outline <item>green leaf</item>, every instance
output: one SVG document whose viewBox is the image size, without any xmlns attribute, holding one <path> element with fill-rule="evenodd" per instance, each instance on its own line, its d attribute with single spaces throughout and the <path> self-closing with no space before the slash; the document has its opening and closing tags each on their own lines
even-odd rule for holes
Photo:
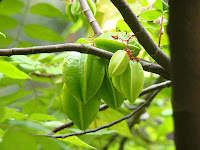
<svg viewBox="0 0 200 150">
<path fill-rule="evenodd" d="M 45 3 L 39 3 L 31 7 L 30 11 L 31 13 L 47 17 L 58 17 L 62 16 L 62 12 L 58 9 L 49 4 Z"/>
<path fill-rule="evenodd" d="M 5 15 L 10 15 L 14 14 L 22 12 L 21 11 L 21 10 L 24 6 L 23 2 L 22 2 L 18 0 L 3 0 L 2 2 L 1 0 L 0 7 L 0 14 Z"/>
<path fill-rule="evenodd" d="M 22 129 L 27 130 L 32 132 L 35 131 L 33 132 L 45 133 L 49 133 L 50 131 L 50 130 L 44 127 L 38 123 L 37 123 L 30 121 L 24 121 L 14 120 L 10 120 L 9 122 L 9 126 L 10 125 L 21 128 Z"/>
<path fill-rule="evenodd" d="M 56 139 L 55 139 L 48 137 L 42 137 L 38 136 L 36 138 L 37 142 L 37 144 L 38 142 L 42 149 L 43 150 L 69 150 L 65 144 L 65 149 L 62 149 L 58 142 L 61 142 L 59 141 Z"/>
<path fill-rule="evenodd" d="M 24 132 L 19 131 L 19 130 L 18 130 L 11 129 L 7 130 L 3 137 L 3 141 L 1 145 L 0 144 L 0 149 L 5 150 L 15 150 L 17 148 L 19 150 L 38 150 L 37 147 L 37 145 L 34 137 Z"/>
<path fill-rule="evenodd" d="M 4 36 L 6 38 L 5 34 L 4 34 L 1 32 L 0 31 L 0 35 Z"/>
<path fill-rule="evenodd" d="M 16 20 L 10 17 L 4 15 L 0 15 L 0 19 L 1 21 L 0 26 L 0 30 L 3 29 L 12 29 L 16 27 L 18 23 Z"/>
<path fill-rule="evenodd" d="M 97 120 L 97 124 L 98 126 L 107 124 L 112 122 L 113 121 L 114 121 L 121 118 L 122 117 L 124 116 L 118 111 L 111 109 L 107 108 L 109 109 L 106 109 L 106 111 L 102 111 L 101 113 L 98 113 L 98 118 L 100 118 L 100 120 Z M 111 127 L 110 128 L 110 129 L 115 130 L 121 135 L 127 137 L 132 138 L 132 134 L 131 134 L 130 130 L 126 121 L 123 121 Z M 108 116 L 112 116 L 113 117 L 108 117 Z"/>
<path fill-rule="evenodd" d="M 56 119 L 52 116 L 44 114 L 36 113 L 31 114 L 28 118 L 33 120 L 46 121 L 50 120 L 54 120 Z"/>
<path fill-rule="evenodd" d="M 162 12 L 163 8 L 163 4 L 162 0 L 156 0 L 154 4 L 153 5 L 154 8 L 158 10 L 161 10 Z"/>
<path fill-rule="evenodd" d="M 27 117 L 27 115 L 16 111 L 18 110 L 16 109 L 6 108 L 5 111 L 4 119 L 9 119 L 10 118 L 18 120 L 21 120 Z"/>
<path fill-rule="evenodd" d="M 1 137 L 4 135 L 4 131 L 0 128 L 0 136 Z M 0 144 L 2 142 L 1 139 L 0 137 L 0 140 Z"/>
<path fill-rule="evenodd" d="M 62 141 L 64 141 L 70 143 L 79 147 L 81 147 L 91 149 L 97 149 L 84 142 L 77 137 L 75 136 L 71 136 L 73 137 L 69 137 L 64 139 L 59 139 Z"/>
<path fill-rule="evenodd" d="M 162 0 L 163 6 L 163 10 L 165 11 L 169 9 L 168 7 L 169 7 L 167 3 L 166 3 Z"/>
<path fill-rule="evenodd" d="M 35 66 L 40 64 L 40 62 L 34 61 L 30 58 L 28 56 L 22 55 L 14 55 L 10 57 L 12 58 L 12 59 L 20 61 L 22 63 L 23 63 Z"/>
<path fill-rule="evenodd" d="M 119 30 L 126 32 L 125 31 L 129 32 L 133 32 L 132 31 L 125 21 L 123 19 L 119 19 L 116 25 L 116 31 L 120 31 Z"/>
<path fill-rule="evenodd" d="M 0 106 L 0 122 L 3 122 L 5 119 L 5 107 L 4 106 Z M 1 136 L 0 135 L 0 137 L 1 137 Z"/>
<path fill-rule="evenodd" d="M 62 52 L 58 54 L 54 57 L 53 58 L 50 62 L 49 64 L 52 64 L 56 62 L 62 62 L 63 61 L 65 56 L 66 56 L 67 52 Z"/>
<path fill-rule="evenodd" d="M 168 20 L 169 18 L 169 12 L 167 10 L 164 14 L 164 18 Z"/>
<path fill-rule="evenodd" d="M 156 19 L 162 15 L 162 11 L 158 10 L 150 10 L 148 11 L 143 13 L 138 16 L 142 18 L 143 18 L 143 19 L 148 21 L 152 21 Z"/>
<path fill-rule="evenodd" d="M 139 3 L 144 7 L 144 6 L 148 6 L 149 5 L 147 1 L 148 0 L 138 0 Z"/>
<path fill-rule="evenodd" d="M 9 63 L 5 61 L 0 61 L 0 67 L 1 65 L 0 70 L 0 72 L 7 76 L 11 78 L 20 79 L 31 79 L 27 74 L 21 71 L 16 67 L 10 63 Z"/>
<path fill-rule="evenodd" d="M 118 132 L 115 130 L 103 129 L 105 130 L 100 130 L 96 132 L 86 134 L 89 135 L 104 135 L 116 133 Z M 81 132 L 81 130 L 77 129 L 72 129 L 74 128 L 70 129 L 70 128 L 66 130 L 70 131 L 74 133 Z M 94 121 L 92 124 L 94 125 Z"/>
<path fill-rule="evenodd" d="M 83 38 L 79 38 L 76 43 L 78 44 L 81 43 L 85 44 L 89 44 L 89 41 L 88 41 Z"/>
<path fill-rule="evenodd" d="M 49 41 L 56 42 L 62 42 L 63 40 L 61 36 L 55 32 L 48 28 L 44 26 L 35 24 L 27 24 L 29 25 L 25 25 L 24 30 L 25 33 L 29 36 L 36 39 Z"/>
<path fill-rule="evenodd" d="M 0 47 L 4 47 L 9 46 L 12 42 L 13 40 L 14 39 L 8 36 L 6 36 L 6 39 L 4 36 L 0 36 Z M 1 33 L 1 35 L 2 35 L 2 34 Z"/>
<path fill-rule="evenodd" d="M 29 47 L 33 47 L 35 45 L 29 42 L 26 42 L 22 41 L 24 42 L 19 42 L 17 46 L 19 48 Z"/>
</svg>

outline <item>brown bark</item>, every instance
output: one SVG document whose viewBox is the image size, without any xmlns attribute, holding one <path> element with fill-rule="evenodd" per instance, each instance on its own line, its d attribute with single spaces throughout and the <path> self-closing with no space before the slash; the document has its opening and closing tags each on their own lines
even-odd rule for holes
<svg viewBox="0 0 200 150">
<path fill-rule="evenodd" d="M 171 77 L 173 84 L 173 104 L 175 131 L 175 142 L 177 150 L 200 150 L 200 61 L 200 0 L 184 0 L 180 1 L 176 0 L 170 0 L 170 15 L 168 30 L 170 41 L 171 56 L 172 64 L 171 73 Z"/>
</svg>

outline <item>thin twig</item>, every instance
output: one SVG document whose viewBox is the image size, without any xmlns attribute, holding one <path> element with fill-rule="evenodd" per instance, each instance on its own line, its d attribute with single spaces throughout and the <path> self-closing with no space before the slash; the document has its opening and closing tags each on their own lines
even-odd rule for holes
<svg viewBox="0 0 200 150">
<path fill-rule="evenodd" d="M 172 82 L 170 81 L 164 81 L 166 82 L 157 83 L 159 84 L 154 84 L 142 90 L 141 94 L 138 96 L 141 96 L 148 93 L 158 89 L 161 89 L 166 87 L 170 87 L 172 84 Z"/>
<path fill-rule="evenodd" d="M 50 77 L 51 78 L 57 76 L 62 76 L 60 75 L 56 75 L 44 73 L 40 73 L 40 74 L 34 72 L 30 74 L 33 75 L 43 77 Z"/>
<path fill-rule="evenodd" d="M 160 34 L 159 38 L 158 47 L 160 47 L 161 41 L 161 37 L 163 33 L 162 29 L 163 31 L 162 23 L 163 25 L 164 13 L 165 12 L 162 12 L 162 16 L 160 22 Z"/>
<path fill-rule="evenodd" d="M 133 12 L 129 5 L 128 4 L 125 0 L 111 0 L 111 1 L 119 11 L 123 17 L 125 21 L 129 26 L 137 38 L 140 43 L 149 54 L 155 61 L 167 70 L 169 70 L 170 63 L 171 61 L 170 57 L 161 50 L 156 44 L 147 32 L 140 22 L 137 17 Z"/>
<path fill-rule="evenodd" d="M 79 0 L 81 7 L 87 19 L 87 20 L 90 24 L 95 34 L 95 35 L 99 36 L 99 35 L 103 34 L 103 32 L 100 27 L 93 14 L 89 6 L 88 5 L 88 4 L 86 0 Z"/>
<path fill-rule="evenodd" d="M 153 99 L 158 93 L 161 89 L 158 90 L 157 89 L 147 101 L 140 105 L 133 111 L 129 114 L 121 118 L 110 123 L 106 125 L 100 126 L 96 128 L 92 129 L 82 132 L 72 133 L 61 135 L 37 135 L 40 136 L 44 136 L 56 138 L 64 138 L 72 136 L 78 136 L 83 135 L 89 133 L 96 132 L 103 129 L 108 128 L 125 120 L 131 117 L 141 110 L 142 108 L 147 107 L 149 106 Z"/>
</svg>

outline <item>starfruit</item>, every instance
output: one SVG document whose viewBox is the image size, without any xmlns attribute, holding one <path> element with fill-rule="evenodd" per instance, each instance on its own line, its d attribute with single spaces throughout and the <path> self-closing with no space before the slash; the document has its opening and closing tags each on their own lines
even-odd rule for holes
<svg viewBox="0 0 200 150">
<path fill-rule="evenodd" d="M 122 93 L 120 81 L 121 75 L 117 76 L 113 76 L 112 78 L 112 82 L 114 86 L 118 91 Z"/>
<path fill-rule="evenodd" d="M 125 99 L 124 95 L 118 91 L 116 89 L 113 85 L 110 77 L 108 77 L 108 73 L 106 73 L 104 77 L 104 79 L 102 84 L 98 92 L 99 95 L 109 107 L 110 107 L 117 110 L 121 105 Z"/>
<path fill-rule="evenodd" d="M 63 92 L 62 103 L 63 109 L 69 119 L 73 121 L 73 122 L 78 128 L 82 130 L 86 130 L 94 119 L 99 110 L 99 108 L 101 101 L 100 97 L 97 94 L 91 98 L 91 100 L 86 104 L 83 103 L 78 100 L 72 96 L 70 91 L 68 89 L 64 83 Z"/>
<path fill-rule="evenodd" d="M 107 33 L 103 34 L 98 37 L 94 39 L 95 47 L 97 47 L 105 50 L 114 53 L 118 50 L 121 50 L 126 48 L 126 46 L 122 41 L 121 39 L 126 40 L 129 38 L 129 35 L 125 33 L 117 32 L 115 33 Z M 139 53 L 141 49 L 142 49 L 140 45 L 136 39 L 137 38 L 131 38 L 129 41 L 129 48 L 130 50 L 134 50 L 135 54 L 132 56 L 136 57 Z M 116 39 L 115 39 L 111 36 L 117 36 L 120 38 Z"/>
<path fill-rule="evenodd" d="M 94 16 L 95 16 L 96 12 L 96 6 L 93 0 L 87 0 L 87 2 Z"/>
<path fill-rule="evenodd" d="M 128 65 L 130 59 L 126 51 L 122 50 L 118 50 L 118 51 L 114 53 L 114 54 L 111 58 L 109 65 L 109 77 L 116 76 L 117 76 L 123 73 L 126 69 Z"/>
<path fill-rule="evenodd" d="M 70 92 L 71 95 L 78 100 L 84 103 L 86 103 L 96 94 L 100 87 L 103 81 L 105 72 L 105 68 L 104 64 L 103 59 L 92 55 L 86 54 L 82 54 L 78 52 L 68 52 L 66 56 L 65 57 L 63 65 L 63 75 L 66 86 Z"/>
<path fill-rule="evenodd" d="M 73 22 L 75 23 L 75 21 L 76 23 L 79 17 L 78 15 L 74 15 L 71 10 L 72 4 L 67 4 L 66 9 L 66 15 L 70 17 L 68 18 Z"/>
<path fill-rule="evenodd" d="M 144 74 L 143 69 L 140 63 L 136 61 L 130 61 L 130 62 L 126 70 L 121 74 L 120 81 L 121 88 L 122 92 L 129 101 L 129 102 L 133 104 L 137 98 L 140 94 L 143 88 L 144 80 Z"/>
</svg>

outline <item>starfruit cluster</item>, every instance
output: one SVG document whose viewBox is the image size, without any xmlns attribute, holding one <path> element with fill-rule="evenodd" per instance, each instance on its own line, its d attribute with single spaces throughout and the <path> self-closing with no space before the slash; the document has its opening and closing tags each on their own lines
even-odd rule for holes
<svg viewBox="0 0 200 150">
<path fill-rule="evenodd" d="M 66 56 L 65 57 L 63 65 L 63 75 L 65 84 L 64 85 L 63 92 L 63 96 L 62 100 L 63 106 L 64 111 L 71 120 L 82 130 L 86 130 L 95 117 L 98 111 L 101 101 L 101 99 L 97 93 L 102 85 L 105 73 L 105 68 L 103 59 L 92 55 L 79 53 L 80 52 L 68 52 Z"/>
<path fill-rule="evenodd" d="M 77 22 L 77 21 L 81 16 L 82 10 L 80 5 L 79 0 L 68 0 L 70 1 L 66 1 L 66 15 L 70 17 L 68 18 L 73 22 Z M 92 11 L 93 15 L 97 14 L 96 13 L 96 6 L 93 0 L 87 0 L 87 2 L 89 6 L 91 11 Z"/>
<path fill-rule="evenodd" d="M 107 60 L 88 54 L 84 54 L 77 52 L 67 52 L 64 60 L 63 67 L 63 75 L 65 83 L 63 89 L 63 95 L 62 102 L 64 111 L 70 120 L 72 120 L 77 127 L 82 130 L 86 130 L 94 119 L 99 109 L 102 100 L 112 109 L 118 110 L 126 98 L 133 103 L 133 99 L 137 98 L 143 86 L 144 77 L 141 65 L 137 62 L 130 61 L 130 59 L 126 52 L 121 50 L 117 51 L 117 48 L 118 47 L 112 47 L 114 48 L 113 52 L 118 51 L 114 54 L 109 64 Z M 109 40 L 110 34 L 105 34 L 101 38 L 97 37 L 99 38 L 94 41 L 96 47 L 102 47 L 109 51 L 113 43 L 123 48 L 127 47 L 120 41 L 116 41 L 111 38 Z M 135 54 L 136 56 L 140 50 L 135 41 L 130 41 L 130 43 L 135 45 L 130 45 L 130 48 L 136 49 Z M 90 44 L 89 42 L 83 39 L 79 39 L 76 43 L 81 43 Z M 119 35 L 120 37 L 125 36 L 127 39 L 127 35 L 120 33 Z M 98 42 L 101 40 L 102 45 Z"/>
<path fill-rule="evenodd" d="M 126 51 L 122 50 L 120 50 L 115 53 L 114 54 L 111 59 L 109 65 L 109 76 L 113 78 L 112 79 L 113 84 L 117 90 L 121 92 L 129 101 L 132 105 L 134 103 L 137 98 L 140 94 L 143 88 L 144 80 L 144 74 L 143 69 L 141 65 L 138 61 L 134 60 L 130 60 L 130 59 Z"/>
</svg>

